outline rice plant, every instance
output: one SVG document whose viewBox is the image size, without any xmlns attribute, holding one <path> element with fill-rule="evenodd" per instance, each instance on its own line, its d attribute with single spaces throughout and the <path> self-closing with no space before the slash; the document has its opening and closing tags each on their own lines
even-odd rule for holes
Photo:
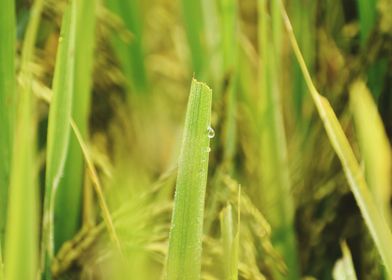
<svg viewBox="0 0 392 280">
<path fill-rule="evenodd" d="M 391 196 L 392 76 L 391 57 L 392 33 L 391 4 L 389 0 L 362 1 L 292 0 L 181 0 L 103 0 L 5 0 L 0 3 L 0 280 L 41 279 L 231 279 L 390 279 L 392 273 Z"/>
</svg>

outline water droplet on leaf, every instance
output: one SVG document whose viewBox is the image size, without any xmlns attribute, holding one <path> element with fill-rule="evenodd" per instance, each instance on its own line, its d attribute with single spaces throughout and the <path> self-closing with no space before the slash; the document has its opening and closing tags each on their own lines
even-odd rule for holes
<svg viewBox="0 0 392 280">
<path fill-rule="evenodd" d="M 215 135 L 215 133 L 214 129 L 210 126 L 208 128 L 208 138 L 212 139 Z"/>
</svg>

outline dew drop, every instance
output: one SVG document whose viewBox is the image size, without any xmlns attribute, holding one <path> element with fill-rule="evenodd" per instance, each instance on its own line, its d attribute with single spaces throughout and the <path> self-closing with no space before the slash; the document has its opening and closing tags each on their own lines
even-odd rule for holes
<svg viewBox="0 0 392 280">
<path fill-rule="evenodd" d="M 61 35 L 59 38 L 59 42 L 62 42 L 63 38 Z"/>
<path fill-rule="evenodd" d="M 211 152 L 211 148 L 209 147 L 207 147 L 207 153 Z"/>
<path fill-rule="evenodd" d="M 213 137 L 214 139 L 215 133 L 214 129 L 210 126 L 208 128 L 208 138 L 212 139 Z"/>
</svg>

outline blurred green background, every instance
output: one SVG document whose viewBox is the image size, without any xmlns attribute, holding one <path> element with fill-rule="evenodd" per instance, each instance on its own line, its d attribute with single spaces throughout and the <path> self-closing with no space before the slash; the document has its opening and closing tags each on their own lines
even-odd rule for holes
<svg viewBox="0 0 392 280">
<path fill-rule="evenodd" d="M 49 274 L 56 279 L 161 279 L 165 266 L 178 163 L 187 104 L 192 77 L 204 82 L 212 89 L 212 108 L 211 123 L 216 135 L 211 141 L 203 226 L 202 279 L 231 279 L 225 267 L 225 253 L 221 238 L 220 214 L 229 202 L 235 221 L 240 212 L 240 223 L 234 226 L 239 232 L 238 257 L 238 279 L 346 279 L 338 260 L 351 254 L 357 279 L 388 279 L 378 253 L 351 192 L 340 162 L 331 145 L 310 95 L 283 24 L 279 1 L 249 0 L 77 0 L 74 31 L 75 49 L 64 54 L 63 62 L 73 60 L 73 104 L 59 103 L 59 109 L 68 107 L 84 140 L 97 174 L 91 176 L 79 143 L 72 130 L 63 135 L 69 142 L 65 151 L 53 207 L 54 255 Z M 380 212 L 390 225 L 392 105 L 392 2 L 388 0 L 286 0 L 284 4 L 306 64 L 316 87 L 330 102 L 354 151 Z M 31 197 L 33 217 L 30 234 L 38 245 L 32 250 L 37 270 L 42 259 L 38 250 L 42 224 L 47 166 L 49 100 L 56 87 L 53 80 L 59 64 L 56 58 L 65 10 L 74 1 L 36 0 L 16 0 L 15 5 L 15 82 L 18 93 L 27 88 L 33 96 L 31 141 L 33 174 L 29 177 L 36 194 Z M 12 174 L 11 151 L 7 143 L 0 142 L 2 148 L 1 185 L 1 248 L 7 248 L 6 221 L 14 219 L 7 211 L 9 181 Z M 94 177 L 99 177 L 104 197 L 126 258 L 130 261 L 123 267 L 101 217 L 102 201 L 94 190 Z M 36 19 L 39 23 L 31 57 L 24 56 L 28 30 Z M 25 204 L 24 197 L 29 193 L 22 190 L 15 203 Z M 58 79 L 67 81 L 69 72 L 58 70 Z M 11 112 L 10 131 L 20 117 Z M 3 37 L 12 33 L 11 25 L 0 30 Z M 0 7 L 5 27 L 6 0 Z M 1 249 L 4 263 L 7 268 L 7 255 Z M 5 79 L 11 68 L 0 73 Z M 0 63 L 6 65 L 4 51 Z M 240 204 L 238 198 L 239 184 L 241 188 Z M 6 133 L 0 135 L 5 142 Z M 23 86 L 27 78 L 29 86 Z"/>
</svg>

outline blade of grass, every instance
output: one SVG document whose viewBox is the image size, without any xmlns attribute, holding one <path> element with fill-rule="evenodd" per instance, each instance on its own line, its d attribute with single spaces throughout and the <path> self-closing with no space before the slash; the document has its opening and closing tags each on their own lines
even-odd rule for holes
<svg viewBox="0 0 392 280">
<path fill-rule="evenodd" d="M 5 279 L 11 280 L 26 279 L 35 279 L 38 271 L 38 225 L 38 189 L 36 183 L 36 174 L 34 174 L 35 128 L 35 117 L 33 114 L 33 102 L 32 95 L 27 87 L 21 90 L 18 102 L 17 118 L 10 179 L 10 186 L 8 206 L 8 216 L 6 229 L 5 250 Z"/>
<path fill-rule="evenodd" d="M 193 79 L 192 83 L 185 121 L 185 127 L 178 167 L 178 173 L 169 241 L 169 248 L 166 267 L 166 279 L 183 279 L 196 280 L 200 279 L 202 241 L 204 206 L 204 202 L 208 169 L 209 145 L 211 134 L 210 130 L 211 106 L 212 94 L 208 86 Z"/>
<path fill-rule="evenodd" d="M 23 45 L 20 72 L 21 79 L 20 90 L 20 94 L 17 103 L 17 109 L 15 135 L 13 145 L 11 170 L 10 179 L 10 190 L 8 198 L 8 206 L 5 247 L 5 279 L 13 280 L 22 279 L 35 279 L 38 271 L 38 232 L 37 228 L 38 220 L 38 189 L 36 183 L 36 174 L 34 174 L 35 140 L 35 136 L 36 120 L 34 112 L 34 101 L 32 91 L 32 80 L 33 80 L 30 63 L 33 59 L 38 28 L 43 7 L 43 1 L 39 0 L 34 2 Z"/>
<path fill-rule="evenodd" d="M 55 193 L 59 185 L 60 179 L 63 173 L 68 146 L 70 133 L 70 123 L 74 83 L 75 53 L 77 6 L 75 0 L 72 0 L 66 8 L 63 18 L 56 61 L 53 83 L 53 95 L 51 100 L 48 123 L 47 148 L 47 152 L 43 219 L 42 247 L 41 251 L 45 274 L 45 278 L 50 279 L 50 267 L 54 253 L 54 215 Z"/>
<path fill-rule="evenodd" d="M 237 2 L 234 0 L 220 0 L 221 16 L 222 43 L 223 64 L 223 68 L 226 75 L 232 74 L 231 72 L 235 70 L 237 55 L 237 15 L 238 11 Z"/>
<path fill-rule="evenodd" d="M 181 5 L 182 11 L 185 30 L 190 50 L 191 60 L 193 66 L 193 70 L 196 78 L 200 79 L 204 78 L 206 63 L 205 59 L 206 55 L 206 50 L 204 34 L 204 28 L 205 28 L 202 5 L 200 0 L 181 0 Z"/>
<path fill-rule="evenodd" d="M 71 117 L 70 121 L 70 125 L 74 133 L 83 155 L 84 159 L 86 163 L 93 186 L 98 198 L 98 203 L 101 210 L 104 221 L 104 224 L 108 230 L 109 236 L 122 257 L 124 251 L 122 247 L 115 228 L 114 226 L 113 219 L 111 215 L 104 195 L 102 186 L 99 179 L 97 172 L 85 141 L 84 140 L 82 134 L 78 128 L 74 120 Z M 39 96 L 49 103 L 51 102 L 51 95 L 47 96 Z M 86 225 L 90 227 L 90 218 L 88 216 Z M 57 262 L 54 266 L 56 271 L 58 263 Z"/>
<path fill-rule="evenodd" d="M 217 1 L 204 0 L 200 0 L 202 9 L 201 8 L 201 12 L 203 16 L 204 21 L 203 25 L 209 27 L 204 29 L 205 46 L 206 52 L 203 58 L 209 63 L 206 63 L 206 68 L 205 72 L 208 73 L 209 85 L 212 89 L 213 88 L 219 87 L 221 76 L 222 71 L 220 63 L 215 63 L 219 61 L 220 50 L 219 46 L 221 38 L 216 34 L 220 34 L 219 17 L 219 13 L 218 8 Z M 214 94 L 214 99 L 219 99 L 219 94 Z"/>
<path fill-rule="evenodd" d="M 309 2 L 301 0 L 292 1 L 291 10 L 292 14 L 294 31 L 298 39 L 301 49 L 303 49 L 304 58 L 311 73 L 313 72 L 313 68 L 315 55 L 315 39 L 314 37 L 316 33 L 315 29 L 314 16 L 316 10 L 315 8 L 317 3 L 314 1 Z M 294 101 L 293 103 L 295 112 L 296 122 L 301 133 L 306 133 L 309 121 L 308 116 L 305 115 L 305 106 L 309 103 L 310 99 L 306 94 L 306 85 L 303 79 L 301 71 L 297 63 L 293 60 L 297 59 L 293 56 L 292 70 L 293 72 L 293 97 Z"/>
<path fill-rule="evenodd" d="M 360 44 L 362 49 L 366 47 L 369 37 L 372 31 L 376 24 L 377 14 L 377 5 L 378 1 L 357 0 L 357 6 L 359 14 L 360 40 Z M 387 71 L 387 61 L 382 60 L 378 59 L 370 66 L 367 72 L 368 76 L 368 83 L 372 93 L 376 100 L 378 99 L 381 94 L 383 82 L 383 80 Z"/>
<path fill-rule="evenodd" d="M 4 245 L 4 234 L 6 219 L 7 202 L 10 170 L 13 135 L 13 122 L 15 114 L 16 91 L 15 60 L 16 51 L 15 47 L 16 35 L 15 6 L 14 0 L 6 0 L 2 2 L 0 12 L 0 98 L 0 129 L 1 133 L 0 142 L 0 245 Z"/>
<path fill-rule="evenodd" d="M 234 252 L 233 243 L 234 235 L 233 231 L 234 231 L 233 219 L 232 208 L 230 204 L 229 204 L 221 211 L 220 216 L 221 237 L 223 248 L 223 255 L 224 269 L 225 275 L 224 279 L 235 279 L 233 274 L 238 272 L 235 270 L 233 268 L 232 260 Z"/>
<path fill-rule="evenodd" d="M 94 194 L 91 179 L 87 176 L 85 176 L 85 179 L 83 187 L 83 199 L 82 206 L 83 204 L 82 213 L 82 226 L 90 226 L 95 224 L 96 217 L 95 216 L 95 211 Z"/>
<path fill-rule="evenodd" d="M 225 164 L 227 164 L 230 172 L 233 157 L 235 156 L 236 148 L 236 130 L 237 90 L 237 64 L 238 42 L 237 18 L 238 8 L 235 0 L 222 0 L 220 1 L 222 20 L 221 19 L 222 39 L 223 67 L 224 73 L 223 82 L 223 90 L 226 91 L 227 104 L 227 108 L 224 132 L 224 158 Z"/>
<path fill-rule="evenodd" d="M 283 117 L 281 112 L 279 80 L 280 62 L 278 58 L 280 54 L 281 39 L 279 33 L 281 24 L 277 18 L 279 9 L 273 3 L 271 14 L 272 20 L 277 26 L 272 29 L 268 19 L 267 6 L 267 1 L 263 0 L 258 0 L 259 18 L 259 47 L 260 59 L 259 64 L 260 70 L 260 118 L 261 130 L 260 128 L 261 154 L 260 171 L 262 183 L 260 194 L 262 209 L 268 220 L 272 228 L 272 240 L 274 245 L 280 252 L 283 256 L 288 268 L 288 275 L 284 276 L 277 272 L 274 272 L 276 278 L 287 279 L 299 279 L 299 270 L 294 228 L 293 227 L 294 211 L 295 211 L 290 190 L 291 185 L 289 177 L 289 169 L 287 163 L 287 150 L 284 129 Z"/>
<path fill-rule="evenodd" d="M 211 83 L 220 89 L 214 95 L 215 100 L 220 100 L 224 99 L 224 104 L 225 112 L 223 113 L 222 138 L 223 153 L 222 170 L 216 173 L 213 182 L 219 182 L 220 175 L 216 175 L 221 172 L 227 172 L 231 175 L 234 171 L 234 163 L 233 159 L 236 155 L 237 143 L 237 105 L 238 77 L 237 63 L 238 57 L 238 25 L 237 21 L 238 13 L 238 5 L 236 0 L 218 0 L 219 7 L 220 21 L 219 29 L 220 27 L 221 38 L 219 38 L 219 45 L 212 49 L 217 49 L 220 53 L 220 58 L 222 58 L 222 63 L 218 65 L 212 65 L 211 71 L 215 70 L 219 76 L 217 79 L 218 83 Z M 209 232 L 212 224 L 215 219 L 215 213 L 218 213 L 220 207 L 218 197 L 219 192 L 211 191 L 210 204 L 206 209 L 205 232 Z M 212 183 L 212 186 L 219 188 L 219 183 Z M 204 13 L 212 12 L 205 7 Z M 216 2 L 209 1 L 212 7 Z M 210 22 L 212 19 L 206 19 L 206 22 Z M 204 0 L 206 3 L 208 0 Z M 213 47 L 213 45 L 208 46 Z"/>
<path fill-rule="evenodd" d="M 356 127 L 361 152 L 365 166 L 365 176 L 369 187 L 373 194 L 377 204 L 387 221 L 391 222 L 390 206 L 391 190 L 391 149 L 387 135 L 376 105 L 371 94 L 363 81 L 357 80 L 350 86 L 350 103 Z"/>
<path fill-rule="evenodd" d="M 144 57 L 142 45 L 142 32 L 140 4 L 139 0 L 107 0 L 107 5 L 110 10 L 116 14 L 123 20 L 124 24 L 129 31 L 132 32 L 132 38 L 128 41 L 115 35 L 113 39 L 113 45 L 126 77 L 129 83 L 130 88 L 135 90 L 138 93 L 144 93 L 148 88 L 148 84 L 144 61 Z"/>
<path fill-rule="evenodd" d="M 91 93 L 91 87 L 95 38 L 96 0 L 88 0 L 84 1 L 77 1 L 76 44 L 79 47 L 75 49 L 75 73 L 74 90 L 75 94 L 73 98 L 72 109 L 72 117 L 79 129 L 84 139 L 87 139 L 88 129 L 88 122 Z M 55 251 L 57 251 L 65 241 L 70 240 L 77 232 L 80 227 L 81 215 L 81 201 L 83 189 L 84 175 L 84 168 L 83 155 L 78 142 L 75 136 L 71 134 L 67 156 L 64 169 L 64 174 L 61 178 L 56 196 L 55 211 L 56 220 L 55 221 Z"/>
<path fill-rule="evenodd" d="M 80 146 L 86 161 L 87 167 L 90 173 L 91 179 L 96 192 L 98 197 L 99 205 L 103 213 L 102 215 L 106 226 L 108 230 L 110 238 L 114 243 L 120 254 L 123 256 L 123 252 L 120 241 L 116 232 L 113 221 L 103 193 L 103 189 L 101 185 L 100 181 L 87 147 L 79 130 L 77 126 L 73 120 L 71 120 L 71 126 Z"/>
<path fill-rule="evenodd" d="M 8 216 L 6 229 L 5 250 L 5 278 L 10 280 L 25 279 L 35 279 L 38 269 L 38 233 L 37 229 L 38 221 L 38 189 L 35 181 L 36 177 L 34 165 L 35 129 L 35 117 L 33 114 L 33 101 L 31 92 L 26 88 L 22 88 L 18 101 L 17 120 L 16 127 L 10 179 L 10 186 L 8 206 Z"/>
<path fill-rule="evenodd" d="M 111 239 L 114 243 L 120 254 L 123 258 L 123 250 L 120 243 L 109 209 L 104 195 L 102 186 L 99 179 L 98 174 L 95 168 L 87 146 L 80 131 L 72 118 L 70 118 L 70 125 L 74 133 L 81 150 L 83 154 L 84 159 L 86 163 L 92 183 L 98 198 L 99 203 L 98 203 L 103 215 L 104 223 L 108 231 L 109 235 Z M 51 102 L 51 94 L 40 96 L 38 96 L 45 101 L 49 103 Z M 89 222 L 90 218 L 87 218 L 87 226 L 92 225 Z M 50 93 L 50 89 L 48 89 L 49 93 Z"/>
<path fill-rule="evenodd" d="M 337 261 L 334 267 L 333 272 L 333 276 L 334 280 L 357 280 L 356 274 L 355 272 L 351 254 L 346 242 L 342 242 L 341 245 L 342 252 L 343 254 L 342 258 Z"/>
<path fill-rule="evenodd" d="M 224 271 L 225 275 L 224 279 L 230 280 L 234 280 L 238 279 L 238 264 L 239 244 L 240 210 L 240 193 L 238 196 L 238 201 L 237 224 L 234 224 L 232 209 L 231 205 L 229 204 L 221 211 L 220 215 L 221 237 L 223 248 L 223 257 Z"/>
<path fill-rule="evenodd" d="M 376 4 L 377 6 L 377 1 L 357 0 L 357 5 L 359 14 L 360 36 L 361 45 L 364 46 L 369 36 L 371 31 L 375 24 L 377 13 Z"/>
<path fill-rule="evenodd" d="M 284 24 L 289 37 L 290 42 L 305 79 L 309 91 L 316 107 L 332 146 L 340 160 L 352 192 L 357 202 L 362 215 L 389 275 L 392 275 L 392 247 L 392 238 L 390 230 L 386 222 L 378 208 L 369 190 L 361 170 L 355 157 L 354 153 L 334 112 L 327 99 L 319 94 L 313 83 L 298 45 L 289 19 L 283 4 L 281 0 L 275 0 L 280 2 L 282 16 L 284 20 Z"/>
</svg>

